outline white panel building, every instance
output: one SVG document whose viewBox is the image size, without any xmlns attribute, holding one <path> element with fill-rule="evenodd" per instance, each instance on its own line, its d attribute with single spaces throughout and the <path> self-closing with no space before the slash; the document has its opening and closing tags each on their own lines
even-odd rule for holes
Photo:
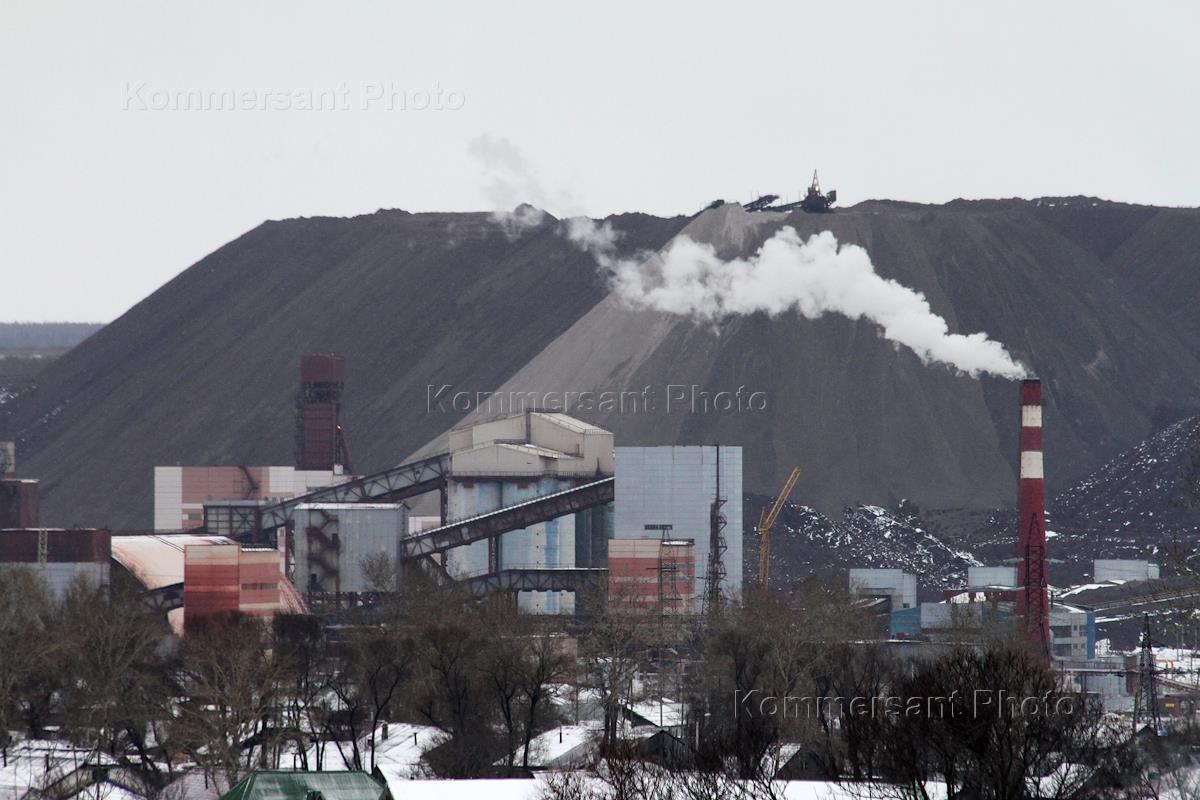
<svg viewBox="0 0 1200 800">
<path fill-rule="evenodd" d="M 969 566 L 968 571 L 967 589 L 993 588 L 1016 588 L 1017 570 L 1015 566 Z"/>
<path fill-rule="evenodd" d="M 1157 580 L 1160 576 L 1160 569 L 1158 564 L 1142 560 L 1110 559 L 1098 559 L 1093 562 L 1093 578 L 1096 583 Z"/>
<path fill-rule="evenodd" d="M 695 543 L 696 598 L 705 597 L 710 538 L 710 508 L 717 491 L 717 446 L 662 446 L 658 447 L 616 447 L 615 452 L 616 471 L 613 531 L 614 538 L 643 538 L 647 536 L 646 525 L 672 525 L 671 538 L 692 539 Z M 724 532 L 727 548 L 724 559 L 726 583 L 722 590 L 734 598 L 740 595 L 743 579 L 743 523 L 742 448 L 737 446 L 721 446 L 720 451 L 721 494 L 726 501 L 722 509 L 727 521 Z"/>
<path fill-rule="evenodd" d="M 860 596 L 885 596 L 891 598 L 893 611 L 917 607 L 917 581 L 916 576 L 898 569 L 855 568 L 849 570 L 849 588 L 852 594 Z M 926 613 L 922 609 L 922 618 Z"/>
</svg>

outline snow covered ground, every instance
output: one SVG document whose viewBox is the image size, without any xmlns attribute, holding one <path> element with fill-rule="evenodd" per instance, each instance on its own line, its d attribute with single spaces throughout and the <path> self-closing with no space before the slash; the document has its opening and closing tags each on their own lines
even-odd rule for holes
<svg viewBox="0 0 1200 800">
<path fill-rule="evenodd" d="M 62 741 L 50 740 L 23 740 L 10 745 L 5 759 L 0 759 L 0 799 L 22 798 L 31 790 L 43 789 L 58 781 L 70 782 L 78 770 L 86 770 L 89 765 L 109 765 L 113 763 L 112 759 L 89 750 L 80 749 Z M 87 796 L 90 800 L 134 800 L 134 796 L 119 787 L 111 785 L 99 785 L 89 788 Z"/>
<path fill-rule="evenodd" d="M 389 789 L 395 797 L 405 800 L 477 800 L 481 798 L 488 800 L 537 800 L 545 786 L 545 776 L 530 780 L 474 780 L 456 781 L 434 780 L 389 781 Z M 786 787 L 785 794 L 788 800 L 852 800 L 853 795 L 845 788 L 832 783 L 804 781 L 793 781 L 780 785 Z"/>
</svg>

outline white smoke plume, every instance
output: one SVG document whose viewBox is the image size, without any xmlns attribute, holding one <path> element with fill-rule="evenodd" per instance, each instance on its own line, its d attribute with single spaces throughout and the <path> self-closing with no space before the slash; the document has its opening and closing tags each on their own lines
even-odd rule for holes
<svg viewBox="0 0 1200 800">
<path fill-rule="evenodd" d="M 482 135 L 468 142 L 468 152 L 481 168 L 484 194 L 492 209 L 492 217 L 510 239 L 515 239 L 528 230 L 542 224 L 547 216 L 546 212 L 536 206 L 573 207 L 572 199 L 564 193 L 553 196 L 543 188 L 534 167 L 517 146 L 505 138 Z"/>
<path fill-rule="evenodd" d="M 678 235 L 662 252 L 637 259 L 622 259 L 616 253 L 617 234 L 609 225 L 600 226 L 585 218 L 570 219 L 567 232 L 570 239 L 592 254 L 609 275 L 616 295 L 634 307 L 649 308 L 712 322 L 728 317 L 762 311 L 774 316 L 794 309 L 809 320 L 834 312 L 853 320 L 866 319 L 878 325 L 886 339 L 911 349 L 925 364 L 941 363 L 974 377 L 985 374 L 1012 379 L 1024 378 L 1028 371 L 985 333 L 951 334 L 945 319 L 934 313 L 923 294 L 877 274 L 866 250 L 856 245 L 840 245 L 830 231 L 818 233 L 804 241 L 793 227 L 783 227 L 752 256 L 727 261 L 719 257 L 712 246 Z"/>
</svg>

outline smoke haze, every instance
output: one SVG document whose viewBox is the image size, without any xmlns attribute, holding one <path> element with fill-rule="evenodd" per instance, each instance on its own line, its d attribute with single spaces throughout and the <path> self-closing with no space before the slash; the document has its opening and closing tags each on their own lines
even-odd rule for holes
<svg viewBox="0 0 1200 800">
<path fill-rule="evenodd" d="M 492 210 L 492 216 L 510 240 L 517 238 L 528 229 L 540 226 L 548 215 L 540 207 L 570 207 L 574 205 L 570 197 L 564 193 L 554 196 L 544 189 L 534 166 L 517 146 L 506 138 L 483 135 L 470 140 L 467 152 L 480 168 L 483 192 Z"/>
</svg>

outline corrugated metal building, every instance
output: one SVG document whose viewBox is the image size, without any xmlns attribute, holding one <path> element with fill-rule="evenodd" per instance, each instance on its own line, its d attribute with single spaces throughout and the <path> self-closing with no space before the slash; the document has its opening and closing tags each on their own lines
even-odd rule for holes
<svg viewBox="0 0 1200 800">
<path fill-rule="evenodd" d="M 27 567 L 45 580 L 54 596 L 61 597 L 75 581 L 86 581 L 97 588 L 110 585 L 111 541 L 110 531 L 100 529 L 39 529 L 12 529 L 0 530 L 0 565 Z"/>
<path fill-rule="evenodd" d="M 255 617 L 272 617 L 283 609 L 281 587 L 283 580 L 279 551 L 271 548 L 243 548 L 235 543 L 225 544 L 195 544 L 184 546 L 184 627 L 188 629 L 205 620 L 237 613 Z"/>
<path fill-rule="evenodd" d="M 293 559 L 295 584 L 306 594 L 338 594 L 374 591 L 381 588 L 372 585 L 364 569 L 365 560 L 384 555 L 395 564 L 399 564 L 401 540 L 409 531 L 407 507 L 402 504 L 360 503 L 318 503 L 297 505 L 294 518 Z"/>
<path fill-rule="evenodd" d="M 671 524 L 673 537 L 693 539 L 696 569 L 695 596 L 703 596 L 709 553 L 710 529 L 710 507 L 716 495 L 717 467 L 717 448 L 712 446 L 621 447 L 615 449 L 616 470 L 614 512 L 614 536 L 619 539 L 644 538 L 647 525 Z M 723 445 L 720 449 L 721 493 L 726 501 L 722 509 L 727 521 L 724 532 L 727 548 L 724 560 L 727 581 L 721 589 L 733 597 L 740 596 L 743 577 L 743 525 L 742 448 Z"/>
</svg>

